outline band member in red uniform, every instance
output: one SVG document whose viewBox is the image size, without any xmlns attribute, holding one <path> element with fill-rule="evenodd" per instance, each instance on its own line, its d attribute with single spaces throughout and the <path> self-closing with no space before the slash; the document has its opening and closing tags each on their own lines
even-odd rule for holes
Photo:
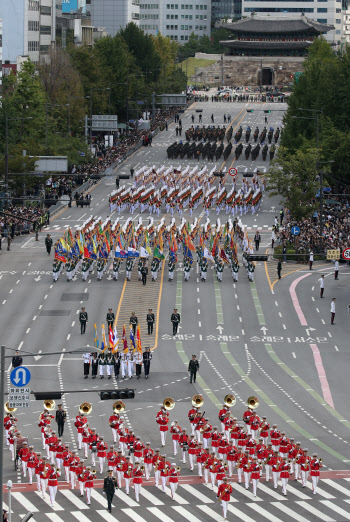
<svg viewBox="0 0 350 522">
<path fill-rule="evenodd" d="M 117 480 L 118 486 L 120 489 L 122 485 L 122 481 L 124 474 L 124 470 L 127 469 L 126 466 L 126 459 L 127 458 L 122 455 L 121 450 L 118 450 L 118 455 L 116 465 Z"/>
<path fill-rule="evenodd" d="M 226 455 L 228 467 L 229 477 L 233 477 L 233 472 L 235 465 L 235 456 L 237 452 L 236 448 L 233 446 L 233 442 L 234 441 L 230 440 Z"/>
<path fill-rule="evenodd" d="M 219 410 L 219 412 L 218 416 L 221 423 L 221 431 L 224 432 L 225 428 L 225 422 L 224 422 L 227 415 L 230 411 L 228 407 L 224 404 L 222 408 L 222 409 Z"/>
<path fill-rule="evenodd" d="M 178 483 L 178 478 L 180 475 L 180 468 L 176 468 L 176 463 L 172 463 L 171 465 L 171 469 L 169 471 L 169 483 L 173 500 L 175 501 L 175 494 L 177 489 Z"/>
<path fill-rule="evenodd" d="M 301 472 L 302 486 L 306 488 L 306 483 L 307 483 L 310 470 L 310 458 L 307 454 L 308 450 L 304 449 L 302 454 L 298 459 L 298 463 L 300 466 Z"/>
<path fill-rule="evenodd" d="M 57 492 L 58 480 L 57 480 L 61 473 L 59 469 L 51 469 L 48 475 L 48 482 L 50 497 L 51 505 L 53 506 L 54 504 Z"/>
<path fill-rule="evenodd" d="M 55 449 L 56 451 L 56 460 L 57 468 L 60 469 L 61 469 L 63 462 L 63 458 L 64 446 L 62 443 L 62 439 L 58 439 L 57 444 Z"/>
<path fill-rule="evenodd" d="M 116 467 L 117 455 L 114 449 L 114 445 L 111 445 L 107 454 L 106 459 L 107 457 L 107 463 L 109 471 L 111 468 L 113 471 L 113 476 L 116 476 Z"/>
<path fill-rule="evenodd" d="M 27 466 L 29 455 L 29 450 L 27 442 L 23 442 L 22 447 L 18 452 L 18 456 L 22 463 L 23 477 L 26 477 Z"/>
<path fill-rule="evenodd" d="M 68 484 L 69 484 L 70 480 L 70 463 L 73 457 L 72 456 L 71 451 L 70 453 L 68 442 L 65 446 L 65 448 L 62 455 L 63 459 L 63 465 L 65 473 L 65 479 Z"/>
<path fill-rule="evenodd" d="M 195 432 L 195 422 L 199 408 L 191 408 L 188 413 L 188 418 L 191 424 L 191 432 L 194 436 Z"/>
<path fill-rule="evenodd" d="M 296 442 L 295 448 L 293 448 L 290 452 L 290 456 L 294 461 L 294 474 L 295 480 L 297 480 L 301 478 L 301 474 L 300 465 L 298 462 L 299 457 L 304 454 L 303 453 L 300 442 Z"/>
<path fill-rule="evenodd" d="M 37 453 L 37 460 L 35 468 L 35 472 L 37 483 L 37 489 L 40 493 L 41 489 L 41 482 L 40 475 L 42 470 L 44 466 L 44 462 L 41 457 L 41 452 Z"/>
<path fill-rule="evenodd" d="M 35 468 L 38 461 L 37 455 L 35 454 L 33 450 L 33 446 L 29 446 L 29 452 L 28 457 L 27 466 L 29 478 L 29 484 L 32 484 L 33 477 L 35 473 Z"/>
<path fill-rule="evenodd" d="M 126 464 L 124 474 L 125 486 L 126 490 L 126 494 L 129 495 L 130 483 L 131 479 L 133 475 L 133 466 L 131 462 L 129 457 L 126 457 Z"/>
<path fill-rule="evenodd" d="M 253 440 L 257 440 L 256 439 L 261 422 L 261 420 L 259 416 L 254 412 L 253 411 L 253 415 L 251 415 L 249 420 L 250 432 L 251 435 Z"/>
<path fill-rule="evenodd" d="M 215 470 L 217 483 L 218 483 L 218 487 L 219 487 L 225 477 L 225 473 L 226 467 L 223 461 L 224 460 L 220 458 Z"/>
<path fill-rule="evenodd" d="M 189 442 L 189 437 L 187 434 L 186 428 L 184 428 L 181 433 L 179 439 L 179 443 L 181 448 L 182 454 L 182 462 L 185 463 L 186 463 L 186 454 L 188 454 Z"/>
<path fill-rule="evenodd" d="M 43 466 L 40 473 L 40 481 L 41 485 L 42 497 L 45 498 L 46 490 L 47 488 L 49 475 L 51 471 L 51 467 L 50 467 L 49 463 L 46 462 L 46 457 L 43 457 Z"/>
<path fill-rule="evenodd" d="M 87 418 L 79 413 L 76 417 L 76 420 L 74 424 L 77 429 L 78 441 L 78 447 L 80 451 L 82 447 L 82 439 L 85 426 L 87 423 Z"/>
<path fill-rule="evenodd" d="M 140 467 L 140 463 L 138 461 L 136 462 L 135 463 L 135 467 L 133 470 L 133 483 L 135 492 L 135 496 L 136 502 L 139 502 L 139 497 L 141 489 L 142 483 L 143 472 Z"/>
<path fill-rule="evenodd" d="M 145 469 L 145 473 L 146 479 L 147 481 L 150 477 L 152 469 L 152 463 L 154 454 L 154 450 L 150 447 L 150 442 L 147 442 L 145 447 L 143 451 L 143 458 Z"/>
<path fill-rule="evenodd" d="M 260 425 L 260 437 L 264 438 L 263 439 L 263 443 L 266 445 L 267 445 L 269 433 L 270 426 L 267 422 L 266 420 L 266 416 L 263 416 Z"/>
<path fill-rule="evenodd" d="M 227 512 L 228 504 L 230 500 L 230 496 L 233 490 L 231 485 L 227 482 L 227 478 L 225 477 L 224 476 L 223 482 L 218 488 L 217 498 L 220 500 L 223 508 L 223 516 L 224 520 L 227 520 Z"/>
<path fill-rule="evenodd" d="M 283 457 L 283 459 L 280 465 L 280 470 L 279 468 L 280 473 L 280 477 L 282 482 L 282 492 L 286 497 L 287 495 L 287 487 L 288 481 L 290 474 L 289 475 L 290 469 L 290 465 L 287 460 L 287 457 Z"/>
<path fill-rule="evenodd" d="M 271 442 L 269 442 L 267 446 L 265 457 L 265 466 L 266 478 L 266 482 L 269 482 L 272 477 L 272 468 L 271 459 L 272 459 L 274 455 Z"/>
<path fill-rule="evenodd" d="M 204 449 L 209 448 L 212 436 L 213 428 L 211 424 L 210 425 L 209 420 L 207 417 L 205 420 L 205 424 L 202 429 L 203 429 L 203 445 Z"/>
<path fill-rule="evenodd" d="M 194 435 L 191 434 L 189 443 L 188 444 L 189 449 L 188 449 L 190 468 L 192 472 L 194 469 L 195 455 L 196 457 L 198 446 L 198 442 L 195 440 Z"/>
<path fill-rule="evenodd" d="M 237 447 L 238 443 L 239 434 L 241 430 L 240 426 L 237 423 L 237 418 L 234 418 L 233 420 L 234 422 L 230 431 L 230 440 L 232 440 L 235 447 Z"/>
<path fill-rule="evenodd" d="M 85 478 L 85 487 L 87 498 L 87 505 L 90 505 L 91 503 L 91 490 L 93 487 L 93 481 L 96 475 L 94 475 L 96 474 L 91 472 L 91 468 L 89 465 L 86 469 Z"/>
<path fill-rule="evenodd" d="M 257 456 L 253 456 L 253 461 L 250 467 L 250 468 L 252 483 L 254 497 L 256 497 L 257 488 L 259 483 L 262 466 L 258 463 Z"/>
<path fill-rule="evenodd" d="M 107 453 L 108 446 L 107 445 L 104 441 L 104 437 L 100 436 L 100 441 L 97 445 L 97 456 L 99 459 L 99 464 L 100 472 L 102 475 L 103 471 L 103 468 L 105 461 Z"/>
<path fill-rule="evenodd" d="M 215 426 L 213 430 L 212 437 L 212 448 L 215 453 L 215 456 L 217 456 L 219 445 L 221 438 L 220 434 L 218 432 L 218 428 Z"/>
<path fill-rule="evenodd" d="M 178 448 L 178 443 L 180 436 L 182 430 L 181 429 L 179 425 L 178 427 L 178 421 L 176 420 L 174 421 L 173 421 L 171 425 L 170 431 L 171 435 L 172 433 L 173 447 L 174 454 L 176 457 Z"/>
<path fill-rule="evenodd" d="M 119 415 L 114 413 L 110 416 L 109 421 L 110 428 L 111 426 L 114 443 L 117 443 L 117 439 L 118 435 L 117 431 L 119 426 Z"/>
<path fill-rule="evenodd" d="M 166 436 L 167 430 L 168 432 L 169 413 L 162 407 L 160 411 L 158 413 L 156 417 L 156 421 L 159 425 L 161 439 L 161 443 L 163 447 L 165 446 Z"/>
<path fill-rule="evenodd" d="M 272 467 L 272 474 L 274 486 L 275 489 L 277 489 L 279 479 L 280 475 L 280 466 L 282 461 L 281 457 L 278 456 L 278 451 L 274 451 L 273 457 L 270 459 L 270 463 Z"/>
<path fill-rule="evenodd" d="M 277 451 L 278 453 L 280 443 L 281 435 L 280 431 L 277 430 L 277 426 L 278 425 L 274 424 L 271 431 L 270 432 L 271 441 L 272 445 L 272 448 L 274 452 Z"/>
<path fill-rule="evenodd" d="M 255 414 L 254 413 L 251 409 L 248 408 L 244 413 L 243 416 L 243 421 L 245 422 L 247 429 L 247 434 L 250 434 L 250 426 L 249 421 L 250 423 L 250 417 Z"/>
<path fill-rule="evenodd" d="M 310 474 L 312 481 L 313 490 L 313 494 L 316 495 L 317 489 L 318 484 L 320 476 L 320 470 L 322 467 L 322 459 L 317 458 L 317 453 L 314 453 L 312 458 L 310 462 L 311 473 Z"/>
</svg>

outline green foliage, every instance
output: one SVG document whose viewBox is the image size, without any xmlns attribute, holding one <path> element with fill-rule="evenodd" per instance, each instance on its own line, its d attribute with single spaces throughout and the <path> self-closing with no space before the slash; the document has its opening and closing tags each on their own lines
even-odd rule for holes
<svg viewBox="0 0 350 522">
<path fill-rule="evenodd" d="M 220 54 L 225 52 L 225 49 L 220 43 L 221 40 L 227 40 L 233 38 L 232 32 L 229 31 L 223 28 L 213 29 L 210 39 L 206 34 L 199 38 L 195 33 L 191 33 L 187 42 L 183 45 L 179 47 L 179 52 L 178 54 L 180 62 L 184 60 L 189 57 L 194 56 L 196 52 L 200 52 L 210 54 Z"/>
</svg>

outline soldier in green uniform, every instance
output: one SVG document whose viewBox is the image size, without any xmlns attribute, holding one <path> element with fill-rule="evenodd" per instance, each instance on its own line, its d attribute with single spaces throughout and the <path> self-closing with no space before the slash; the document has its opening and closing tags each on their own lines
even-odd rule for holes
<svg viewBox="0 0 350 522">
<path fill-rule="evenodd" d="M 208 268 L 208 264 L 207 260 L 203 257 L 200 266 L 201 274 L 201 278 L 202 282 L 205 282 L 206 280 L 207 272 Z"/>
<path fill-rule="evenodd" d="M 89 261 L 88 259 L 84 259 L 82 266 L 82 280 L 85 281 L 86 281 L 89 273 Z"/>
<path fill-rule="evenodd" d="M 103 273 L 104 267 L 104 259 L 99 258 L 97 261 L 97 280 L 102 280 Z"/>
<path fill-rule="evenodd" d="M 234 259 L 232 265 L 232 267 L 233 281 L 236 282 L 238 281 L 238 277 L 239 265 L 237 259 Z"/>
<path fill-rule="evenodd" d="M 141 281 L 142 279 L 142 272 L 143 262 L 143 258 L 139 258 L 138 265 L 138 280 Z"/>
<path fill-rule="evenodd" d="M 116 282 L 118 280 L 119 270 L 121 262 L 121 260 L 117 258 L 114 258 L 113 263 L 113 278 Z"/>
<path fill-rule="evenodd" d="M 72 278 L 73 278 L 74 264 L 73 260 L 69 261 L 71 262 L 67 262 L 66 268 L 67 280 L 69 282 L 71 282 Z"/>
<path fill-rule="evenodd" d="M 159 265 L 159 260 L 155 258 L 153 258 L 151 266 L 151 270 L 152 280 L 154 282 L 156 281 Z"/>
<path fill-rule="evenodd" d="M 186 282 L 189 280 L 191 267 L 189 259 L 186 257 L 184 260 L 184 278 Z"/>
<path fill-rule="evenodd" d="M 126 261 L 126 275 L 127 281 L 130 281 L 131 279 L 131 275 L 133 267 L 133 260 L 132 258 L 128 258 Z"/>
<path fill-rule="evenodd" d="M 55 283 L 58 279 L 62 268 L 62 262 L 58 260 L 55 260 L 53 264 L 53 279 Z"/>
<path fill-rule="evenodd" d="M 173 279 L 175 267 L 175 263 L 170 257 L 168 263 L 169 281 L 172 281 Z"/>
<path fill-rule="evenodd" d="M 253 282 L 254 280 L 254 276 L 255 266 L 254 262 L 249 262 L 248 267 L 248 276 L 250 281 Z"/>
<path fill-rule="evenodd" d="M 224 266 L 223 262 L 218 259 L 217 266 L 217 278 L 219 282 L 222 282 L 222 278 Z"/>
</svg>

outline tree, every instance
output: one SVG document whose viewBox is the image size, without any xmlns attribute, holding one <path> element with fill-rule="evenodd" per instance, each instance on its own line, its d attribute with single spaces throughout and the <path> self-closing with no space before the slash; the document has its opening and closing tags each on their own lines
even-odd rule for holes
<svg viewBox="0 0 350 522">
<path fill-rule="evenodd" d="M 147 73 L 149 79 L 155 81 L 159 76 L 161 68 L 161 59 L 155 47 L 153 36 L 146 34 L 138 27 L 133 23 L 129 23 L 126 27 L 119 32 L 119 34 L 126 43 L 131 54 L 134 56 L 136 65 L 145 73 Z"/>
<path fill-rule="evenodd" d="M 295 154 L 291 155 L 288 149 L 281 147 L 278 151 L 276 158 L 272 161 L 268 175 L 268 185 L 271 196 L 281 196 L 281 203 L 284 203 L 291 213 L 293 219 L 300 220 L 311 215 L 315 207 L 315 198 L 319 188 L 319 182 L 317 166 L 318 151 L 314 149 L 309 149 L 305 151 L 298 150 Z"/>
</svg>

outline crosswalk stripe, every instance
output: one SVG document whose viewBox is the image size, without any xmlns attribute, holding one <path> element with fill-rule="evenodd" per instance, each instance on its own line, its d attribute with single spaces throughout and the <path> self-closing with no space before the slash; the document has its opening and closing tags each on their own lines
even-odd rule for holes
<svg viewBox="0 0 350 522">
<path fill-rule="evenodd" d="M 337 491 L 342 493 L 347 496 L 350 496 L 350 490 L 342 486 L 337 482 L 334 481 L 330 479 L 322 479 L 322 482 L 336 489 Z"/>
<path fill-rule="evenodd" d="M 318 494 L 323 497 L 327 499 L 334 499 L 335 497 L 329 493 L 323 490 L 322 488 L 318 487 L 317 488 L 317 494 Z M 312 484 L 308 482 L 307 481 L 306 485 L 308 489 L 312 490 Z"/>
<path fill-rule="evenodd" d="M 245 522 L 256 522 L 255 520 L 250 517 L 245 513 L 241 511 L 233 506 L 229 504 L 228 507 L 228 511 L 229 511 L 237 516 L 236 517 L 244 521 Z"/>
<path fill-rule="evenodd" d="M 198 491 L 192 486 L 188 484 L 181 484 L 180 487 L 184 489 L 188 492 L 195 496 L 197 500 L 206 504 L 208 503 L 212 503 L 215 502 L 200 492 Z"/>
<path fill-rule="evenodd" d="M 330 509 L 334 511 L 343 517 L 345 517 L 344 520 L 350 520 L 350 512 L 348 511 L 346 511 L 332 502 L 331 502 L 327 500 L 322 500 L 321 503 L 325 505 Z"/>
<path fill-rule="evenodd" d="M 85 515 L 79 511 L 72 511 L 71 514 L 72 515 L 81 522 L 91 522 L 91 520 Z"/>
<path fill-rule="evenodd" d="M 291 518 L 295 520 L 296 519 L 296 515 L 295 511 L 294 511 L 286 506 L 286 505 L 279 502 L 271 502 L 271 504 L 282 511 L 286 514 L 290 516 Z M 310 522 L 309 520 L 303 517 L 302 517 L 298 512 L 297 517 L 298 522 Z"/>
<path fill-rule="evenodd" d="M 172 519 L 166 515 L 163 511 L 158 508 L 154 507 L 150 507 L 152 508 L 147 508 L 152 514 L 164 522 L 174 522 L 173 519 Z"/>
<path fill-rule="evenodd" d="M 91 497 L 95 500 L 105 508 L 107 507 L 107 498 L 102 495 L 99 493 L 93 488 L 91 488 Z M 116 507 L 113 505 L 112 503 L 112 507 Z"/>
<path fill-rule="evenodd" d="M 246 489 L 240 485 L 236 483 L 231 483 L 232 488 L 242 494 L 251 500 L 255 502 L 258 501 L 262 501 L 262 499 L 257 496 L 258 497 L 254 497 L 253 493 Z"/>
<path fill-rule="evenodd" d="M 89 509 L 89 507 L 84 503 L 75 495 L 74 495 L 72 491 L 65 489 L 63 489 L 59 492 L 63 495 L 70 501 L 75 505 L 75 507 L 82 510 Z"/>
<path fill-rule="evenodd" d="M 147 488 L 141 487 L 141 489 L 140 494 L 155 505 L 164 505 L 164 503 L 154 495 L 153 494 L 149 492 L 149 488 Z"/>
<path fill-rule="evenodd" d="M 8 513 L 9 511 L 9 507 L 8 509 L 7 503 L 6 505 L 3 501 L 3 509 L 5 509 Z M 11 513 L 14 513 L 12 509 L 11 508 Z"/>
<path fill-rule="evenodd" d="M 202 522 L 190 512 L 186 509 L 180 506 L 174 506 L 173 509 L 178 513 L 184 517 L 185 519 L 190 521 L 191 522 Z"/>
<path fill-rule="evenodd" d="M 325 522 L 337 522 L 332 518 L 313 507 L 312 505 L 306 502 L 302 501 L 296 501 L 296 503 L 311 513 L 315 516 L 316 516 L 321 520 Z"/>
<path fill-rule="evenodd" d="M 264 517 L 268 519 L 271 522 L 283 522 L 281 519 L 273 515 L 269 512 L 263 508 L 259 505 L 252 503 L 246 503 L 246 505 L 255 510 L 259 515 Z"/>
<path fill-rule="evenodd" d="M 121 509 L 121 511 L 130 517 L 135 522 L 145 522 L 147 521 L 132 509 L 130 508 L 124 508 L 126 509 Z"/>
<path fill-rule="evenodd" d="M 180 504 L 184 505 L 185 504 L 189 504 L 189 502 L 176 493 L 175 492 L 174 498 L 177 503 Z M 172 498 L 171 491 L 172 490 L 168 487 L 165 487 L 165 493 L 171 498 Z"/>
<path fill-rule="evenodd" d="M 96 513 L 97 513 L 102 517 L 104 521 L 109 522 L 117 522 L 118 519 L 116 518 L 111 514 L 108 511 L 104 510 L 97 510 Z"/>
<path fill-rule="evenodd" d="M 287 500 L 285 496 L 283 496 L 275 491 L 274 489 L 269 488 L 264 484 L 260 482 L 259 483 L 257 490 L 258 492 L 259 490 L 263 491 L 271 496 L 277 500 L 282 501 L 283 501 Z"/>
<path fill-rule="evenodd" d="M 46 493 L 44 498 L 43 499 L 42 494 L 37 491 L 35 491 L 36 495 L 44 502 L 54 511 L 64 511 L 64 507 L 63 509 L 55 500 L 53 507 L 50 500 L 50 496 Z"/>
<path fill-rule="evenodd" d="M 12 492 L 12 497 L 16 499 L 27 511 L 30 511 L 34 513 L 39 511 L 22 493 L 18 492 L 14 492 L 13 494 Z"/>
<path fill-rule="evenodd" d="M 52 522 L 64 522 L 62 518 L 55 513 L 46 513 L 46 515 L 51 521 Z"/>
<path fill-rule="evenodd" d="M 119 489 L 116 492 L 116 497 L 126 503 L 129 507 L 137 507 L 140 505 L 132 499 L 125 493 Z"/>
<path fill-rule="evenodd" d="M 207 515 L 214 519 L 216 522 L 220 522 L 224 521 L 224 518 L 212 509 L 210 508 L 206 505 L 198 505 L 197 507 Z"/>
<path fill-rule="evenodd" d="M 292 486 L 288 484 L 287 485 L 287 492 L 289 492 L 295 495 L 299 498 L 303 500 L 310 500 L 311 497 L 310 497 Z"/>
<path fill-rule="evenodd" d="M 205 484 L 205 487 L 216 494 L 217 494 L 218 490 L 218 488 L 219 487 L 215 486 L 214 487 L 212 490 L 211 484 L 207 484 L 206 486 Z"/>
</svg>

